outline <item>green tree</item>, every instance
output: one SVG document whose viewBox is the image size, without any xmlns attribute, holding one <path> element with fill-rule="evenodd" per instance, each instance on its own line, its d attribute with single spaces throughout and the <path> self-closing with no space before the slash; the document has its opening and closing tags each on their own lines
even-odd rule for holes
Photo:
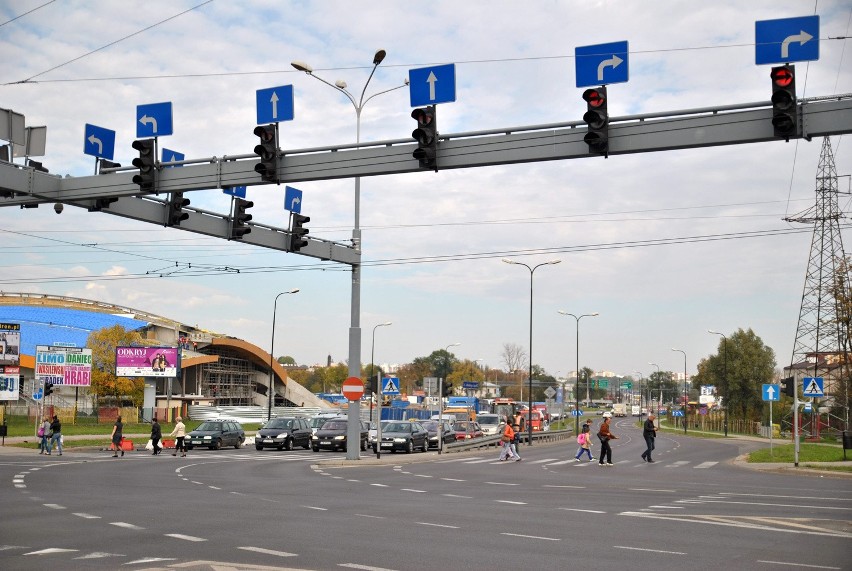
<svg viewBox="0 0 852 571">
<path fill-rule="evenodd" d="M 469 360 L 455 361 L 452 371 L 447 378 L 448 382 L 452 383 L 455 389 L 461 389 L 463 381 L 469 381 L 480 382 L 480 387 L 485 378 L 484 372 L 480 369 L 474 361 Z"/>
<path fill-rule="evenodd" d="M 110 327 L 94 331 L 88 335 L 86 346 L 92 350 L 92 376 L 90 390 L 97 406 L 98 401 L 111 397 L 116 405 L 120 406 L 122 400 L 130 398 L 135 406 L 141 406 L 144 396 L 144 382 L 142 378 L 117 377 L 115 373 L 116 367 L 115 358 L 117 346 L 143 345 L 142 335 L 135 331 L 129 331 L 118 325 Z"/>
<path fill-rule="evenodd" d="M 285 365 L 295 365 L 297 364 L 295 359 L 291 356 L 281 356 L 277 358 L 277 362 L 280 364 Z"/>
</svg>

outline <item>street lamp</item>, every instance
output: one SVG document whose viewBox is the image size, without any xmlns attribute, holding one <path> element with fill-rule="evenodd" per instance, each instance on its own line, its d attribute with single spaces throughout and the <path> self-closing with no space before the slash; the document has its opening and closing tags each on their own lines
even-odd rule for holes
<svg viewBox="0 0 852 571">
<path fill-rule="evenodd" d="M 655 363 L 649 362 L 648 364 L 657 368 L 658 377 L 658 381 L 660 384 L 660 399 L 658 402 L 657 414 L 658 418 L 657 420 L 657 424 L 659 427 L 659 413 L 662 400 L 662 383 L 660 375 L 660 366 Z M 650 410 L 651 398 L 651 389 L 649 384 L 649 396 L 648 398 L 649 408 Z"/>
<path fill-rule="evenodd" d="M 275 328 L 277 305 L 278 298 L 282 295 L 296 293 L 300 291 L 299 289 L 293 289 L 288 291 L 282 292 L 276 295 L 274 302 L 274 306 L 272 326 L 271 344 L 270 351 L 270 356 L 268 396 L 268 415 L 267 420 L 271 420 L 271 414 L 273 398 L 274 380 L 273 364 Z"/>
<path fill-rule="evenodd" d="M 448 376 L 451 372 L 451 363 L 448 350 L 451 347 L 460 346 L 462 342 L 455 342 L 445 347 L 446 359 L 446 366 L 444 370 L 445 375 L 443 379 L 443 386 L 446 386 Z M 443 394 L 439 395 L 442 399 Z"/>
<path fill-rule="evenodd" d="M 377 398 L 381 396 L 380 380 L 378 374 L 376 373 L 374 359 L 375 337 L 376 328 L 384 326 L 388 326 L 392 325 L 392 322 L 386 322 L 375 325 L 372 332 L 371 357 L 371 377 L 374 373 L 376 376 L 376 382 Z M 373 408 L 372 403 L 372 397 L 371 395 L 370 416 L 370 423 L 373 420 L 372 415 Z"/>
<path fill-rule="evenodd" d="M 641 419 L 641 415 L 642 393 L 642 373 L 639 371 L 634 371 L 634 373 L 638 374 L 639 394 L 639 399 L 640 417 Z M 632 406 L 632 400 L 633 402 L 632 396 L 633 396 L 631 393 L 631 408 Z"/>
<path fill-rule="evenodd" d="M 376 96 L 396 90 L 408 85 L 408 79 L 401 85 L 375 93 L 365 99 L 366 90 L 377 68 L 386 56 L 386 51 L 381 49 L 374 52 L 373 67 L 357 102 L 352 94 L 346 89 L 347 85 L 345 81 L 339 80 L 333 84 L 314 74 L 311 66 L 304 62 L 298 61 L 291 62 L 291 66 L 344 94 L 352 103 L 356 113 L 356 145 L 360 145 L 360 125 L 361 113 L 366 104 Z M 353 264 L 351 286 L 351 323 L 349 333 L 349 377 L 360 377 L 361 353 L 360 304 L 361 278 L 361 264 Z M 360 206 L 360 177 L 355 177 L 354 222 L 352 237 L 353 246 L 356 252 L 361 253 Z M 357 440 L 359 433 L 358 423 L 360 412 L 360 403 L 356 401 L 349 406 L 347 438 Z M 352 460 L 358 459 L 357 449 L 353 452 L 347 451 L 347 459 Z"/>
<path fill-rule="evenodd" d="M 708 333 L 719 335 L 723 338 L 724 364 L 723 368 L 724 386 L 724 403 L 723 414 L 724 436 L 728 437 L 728 389 L 727 366 L 727 338 L 723 333 L 711 330 L 708 329 Z"/>
<path fill-rule="evenodd" d="M 580 380 L 579 363 L 579 325 L 580 319 L 587 316 L 591 317 L 600 315 L 598 312 L 577 316 L 571 313 L 566 312 L 563 310 L 558 310 L 559 314 L 572 317 L 575 319 L 576 325 L 576 364 L 577 378 L 575 390 L 575 433 L 579 435 L 579 384 Z M 589 400 L 589 383 L 587 379 L 587 400 Z"/>
<path fill-rule="evenodd" d="M 381 458 L 381 427 L 382 389 L 377 371 L 376 373 L 376 397 L 379 409 L 376 422 L 376 452 L 377 458 Z M 353 420 L 350 415 L 348 419 L 347 438 L 347 443 L 356 443 L 360 441 L 360 418 L 357 417 Z M 373 327 L 372 335 L 371 354 L 371 375 L 375 370 L 374 354 L 375 344 L 375 331 L 379 327 L 392 325 L 392 322 L 384 322 Z M 354 423 L 357 427 L 354 440 L 348 436 L 353 432 L 350 428 Z M 351 446 L 356 454 L 358 453 L 358 445 L 353 446 L 347 445 L 347 457 Z M 372 423 L 372 414 L 373 406 L 371 397 L 370 414 L 370 420 Z"/>
<path fill-rule="evenodd" d="M 687 359 L 686 352 L 683 350 L 673 348 L 670 350 L 677 352 L 681 352 L 684 357 L 684 400 L 682 406 L 684 429 L 684 435 L 687 431 L 687 403 L 688 399 L 687 376 Z"/>
</svg>

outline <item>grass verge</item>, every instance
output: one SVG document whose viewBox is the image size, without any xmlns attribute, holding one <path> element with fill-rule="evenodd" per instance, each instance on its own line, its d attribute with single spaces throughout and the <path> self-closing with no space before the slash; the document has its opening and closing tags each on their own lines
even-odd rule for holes
<svg viewBox="0 0 852 571">
<path fill-rule="evenodd" d="M 833 445 L 801 443 L 799 453 L 799 463 L 824 462 L 834 462 L 843 461 L 843 449 L 838 445 Z M 792 443 L 773 447 L 770 455 L 770 448 L 765 448 L 751 453 L 748 457 L 748 462 L 753 463 L 782 462 L 794 462 L 794 447 Z M 852 459 L 850 459 L 850 468 L 852 468 Z M 849 458 L 849 452 L 846 457 Z"/>
</svg>

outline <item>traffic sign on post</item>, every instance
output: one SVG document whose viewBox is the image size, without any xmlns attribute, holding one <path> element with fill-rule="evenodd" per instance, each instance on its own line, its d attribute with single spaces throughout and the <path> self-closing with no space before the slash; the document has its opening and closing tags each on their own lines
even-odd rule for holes
<svg viewBox="0 0 852 571">
<path fill-rule="evenodd" d="M 409 70 L 410 106 L 415 107 L 456 101 L 455 84 L 455 64 L 447 64 L 446 65 L 429 67 Z"/>
<path fill-rule="evenodd" d="M 162 150 L 162 162 L 165 163 L 185 160 L 185 154 L 164 147 Z M 181 167 L 184 165 L 164 165 L 163 168 Z"/>
<path fill-rule="evenodd" d="M 163 102 L 154 104 L 138 105 L 136 115 L 137 138 L 157 137 L 169 135 L 173 135 L 172 108 L 172 102 Z"/>
<path fill-rule="evenodd" d="M 114 157 L 115 131 L 89 124 L 86 124 L 84 131 L 84 154 L 106 159 L 111 161 Z"/>
<path fill-rule="evenodd" d="M 577 416 L 581 416 L 585 414 L 582 410 L 576 409 L 574 410 L 572 410 L 572 416 L 579 417 Z"/>
<path fill-rule="evenodd" d="M 302 191 L 293 187 L 285 186 L 285 196 L 284 209 L 298 214 L 301 212 L 302 198 Z"/>
<path fill-rule="evenodd" d="M 764 401 L 778 401 L 780 398 L 780 386 L 773 384 L 762 384 L 762 395 Z"/>
<path fill-rule="evenodd" d="M 362 381 L 359 377 L 349 377 L 342 383 L 342 394 L 350 401 L 356 401 L 360 400 L 364 393 L 364 385 Z"/>
<path fill-rule="evenodd" d="M 624 41 L 580 47 L 575 48 L 575 65 L 576 87 L 588 87 L 614 83 L 628 82 L 629 72 L 629 43 Z"/>
<path fill-rule="evenodd" d="M 283 86 L 257 90 L 256 94 L 257 114 L 257 124 L 270 123 L 292 120 L 294 119 L 294 93 L 292 84 Z"/>
<path fill-rule="evenodd" d="M 240 186 L 226 187 L 222 189 L 222 193 L 236 197 L 245 199 L 246 195 L 247 187 L 244 185 Z"/>
<path fill-rule="evenodd" d="M 803 397 L 820 397 L 824 396 L 823 384 L 824 380 L 822 377 L 805 377 L 803 380 Z"/>
<path fill-rule="evenodd" d="M 819 15 L 801 17 L 759 21 L 755 21 L 755 65 L 787 63 L 798 61 L 810 61 L 819 59 Z"/>
<path fill-rule="evenodd" d="M 382 394 L 387 395 L 400 395 L 399 386 L 399 379 L 396 377 L 385 377 L 382 381 Z"/>
<path fill-rule="evenodd" d="M 474 390 L 479 388 L 479 383 L 475 381 L 463 381 L 462 386 L 463 389 L 472 389 Z"/>
</svg>

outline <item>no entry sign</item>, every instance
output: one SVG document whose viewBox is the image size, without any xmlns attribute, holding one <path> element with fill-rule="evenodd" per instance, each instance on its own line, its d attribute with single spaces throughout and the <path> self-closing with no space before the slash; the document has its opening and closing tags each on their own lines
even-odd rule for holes
<svg viewBox="0 0 852 571">
<path fill-rule="evenodd" d="M 349 377 L 343 382 L 342 389 L 343 395 L 350 401 L 358 401 L 363 396 L 364 390 L 364 386 L 362 380 L 357 377 Z"/>
</svg>

